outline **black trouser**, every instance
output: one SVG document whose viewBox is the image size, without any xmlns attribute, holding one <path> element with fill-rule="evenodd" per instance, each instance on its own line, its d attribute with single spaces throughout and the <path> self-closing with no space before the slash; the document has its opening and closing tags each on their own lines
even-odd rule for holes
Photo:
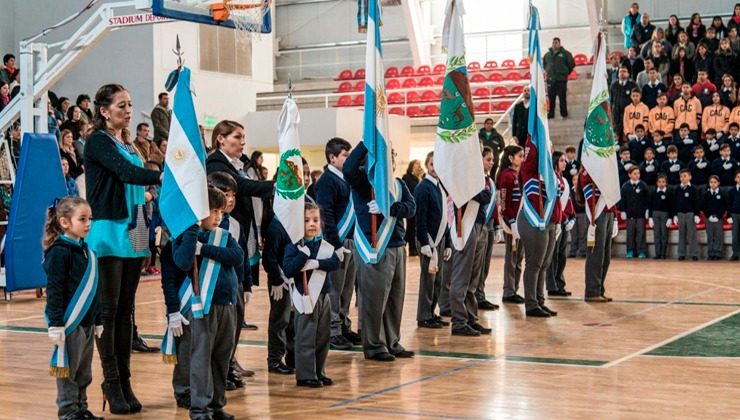
<svg viewBox="0 0 740 420">
<path fill-rule="evenodd" d="M 559 100 L 560 104 L 560 114 L 563 118 L 568 116 L 567 103 L 567 80 L 562 81 L 548 81 L 547 85 L 548 89 L 548 99 L 549 101 L 548 118 L 554 118 L 555 104 L 556 96 Z"/>
<path fill-rule="evenodd" d="M 105 381 L 126 380 L 130 377 L 130 361 L 132 337 L 132 313 L 142 265 L 142 258 L 100 257 L 99 262 L 99 293 L 104 330 L 101 338 L 97 340 L 97 344 L 103 370 Z"/>
<path fill-rule="evenodd" d="M 294 335 L 293 318 L 291 308 L 291 299 L 288 291 L 284 291 L 283 299 L 276 301 L 269 295 L 270 305 L 268 331 L 268 364 L 275 364 L 281 362 L 285 355 L 286 360 L 286 364 L 292 365 L 294 357 Z"/>
<path fill-rule="evenodd" d="M 236 307 L 236 314 L 235 337 L 235 343 L 232 354 L 232 361 L 236 361 L 235 356 L 236 350 L 238 346 L 242 328 L 242 324 L 244 319 L 245 308 L 244 295 L 244 291 L 243 284 L 239 282 L 238 287 L 238 291 Z"/>
</svg>

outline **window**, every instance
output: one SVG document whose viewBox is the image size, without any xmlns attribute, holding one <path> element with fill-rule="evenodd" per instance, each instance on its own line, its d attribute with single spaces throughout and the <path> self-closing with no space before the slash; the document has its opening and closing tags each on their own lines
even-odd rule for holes
<svg viewBox="0 0 740 420">
<path fill-rule="evenodd" d="M 250 36 L 243 36 L 238 31 L 233 29 L 210 25 L 199 25 L 200 51 L 200 69 L 202 70 L 249 76 L 252 76 L 252 46 Z"/>
</svg>

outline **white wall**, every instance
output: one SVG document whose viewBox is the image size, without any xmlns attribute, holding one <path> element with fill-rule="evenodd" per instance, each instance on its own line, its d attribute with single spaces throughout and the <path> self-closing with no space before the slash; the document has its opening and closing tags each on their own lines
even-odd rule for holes
<svg viewBox="0 0 740 420">
<path fill-rule="evenodd" d="M 638 0 L 641 12 L 647 12 L 651 17 L 661 19 L 667 19 L 670 14 L 675 14 L 681 17 L 687 17 L 695 12 L 699 12 L 702 15 L 705 25 L 711 23 L 711 18 L 717 14 L 732 14 L 733 8 L 737 0 L 715 0 L 707 1 L 685 0 Z M 623 17 L 627 12 L 629 5 L 635 0 L 608 0 L 608 20 L 611 22 L 620 22 Z M 687 19 L 683 19 L 682 26 L 686 26 Z"/>
<path fill-rule="evenodd" d="M 0 56 L 11 53 L 18 57 L 18 46 L 15 40 L 14 32 L 15 30 L 15 7 L 13 2 L 4 1 L 2 4 L 2 13 L 0 13 Z"/>
</svg>

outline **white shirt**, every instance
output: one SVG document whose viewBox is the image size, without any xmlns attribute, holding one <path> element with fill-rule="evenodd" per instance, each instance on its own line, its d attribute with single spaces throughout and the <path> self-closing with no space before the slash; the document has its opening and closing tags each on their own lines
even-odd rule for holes
<svg viewBox="0 0 740 420">
<path fill-rule="evenodd" d="M 327 169 L 331 172 L 336 175 L 341 179 L 344 180 L 344 177 L 342 171 L 330 164 L 328 166 L 327 164 Z"/>
<path fill-rule="evenodd" d="M 243 171 L 244 167 L 244 163 L 239 159 L 234 159 L 227 155 L 223 150 L 219 149 L 219 150 L 227 159 L 237 171 Z"/>
</svg>

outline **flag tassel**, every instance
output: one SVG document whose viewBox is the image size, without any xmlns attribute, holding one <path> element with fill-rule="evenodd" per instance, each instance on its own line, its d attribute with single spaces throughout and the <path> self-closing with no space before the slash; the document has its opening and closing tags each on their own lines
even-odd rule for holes
<svg viewBox="0 0 740 420">
<path fill-rule="evenodd" d="M 57 378 L 68 378 L 70 375 L 70 369 L 67 367 L 60 367 L 50 366 L 49 368 L 49 372 L 50 376 Z"/>
</svg>

